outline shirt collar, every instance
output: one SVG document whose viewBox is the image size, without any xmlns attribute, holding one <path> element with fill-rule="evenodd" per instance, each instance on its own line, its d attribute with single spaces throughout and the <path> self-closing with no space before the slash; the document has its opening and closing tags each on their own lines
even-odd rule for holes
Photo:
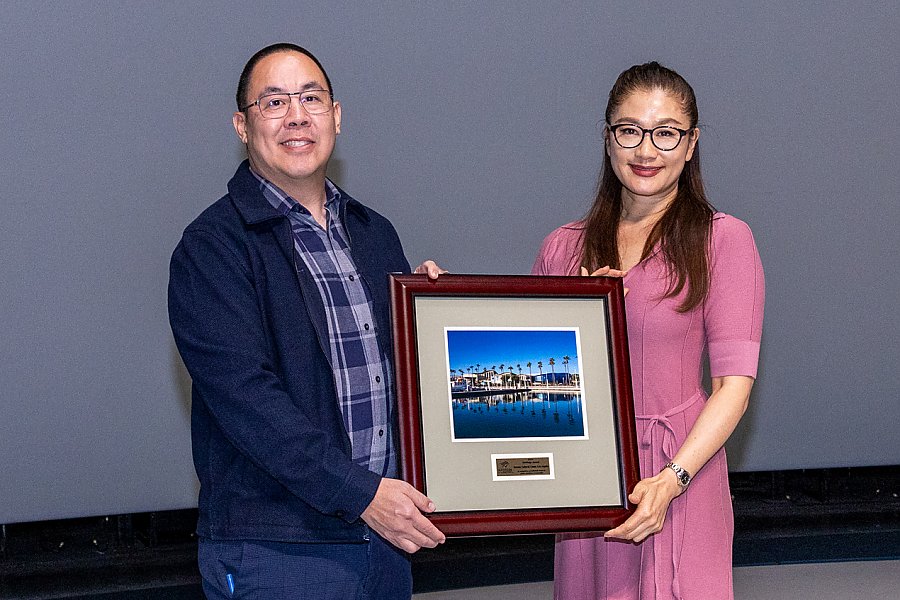
<svg viewBox="0 0 900 600">
<path fill-rule="evenodd" d="M 283 190 L 250 168 L 250 171 L 259 182 L 259 189 L 270 204 L 283 216 L 288 216 L 292 211 L 304 214 L 310 214 L 308 210 Z M 333 215 L 340 215 L 347 199 L 341 192 L 327 177 L 325 183 L 325 190 L 326 196 L 325 209 Z"/>
</svg>

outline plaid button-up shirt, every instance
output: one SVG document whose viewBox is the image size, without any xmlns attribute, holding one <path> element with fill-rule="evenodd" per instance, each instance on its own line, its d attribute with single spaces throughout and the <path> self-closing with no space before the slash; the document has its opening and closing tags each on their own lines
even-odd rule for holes
<svg viewBox="0 0 900 600">
<path fill-rule="evenodd" d="M 254 173 L 259 180 L 262 193 L 275 209 L 290 219 L 295 253 L 310 272 L 321 295 L 326 312 L 329 337 L 329 357 L 344 423 L 351 441 L 353 461 L 382 476 L 397 477 L 398 471 L 391 438 L 390 415 L 390 359 L 381 353 L 377 342 L 370 293 L 351 257 L 347 234 L 341 221 L 346 199 L 330 181 L 326 180 L 326 201 L 327 227 L 323 229 L 305 208 L 269 181 Z"/>
</svg>

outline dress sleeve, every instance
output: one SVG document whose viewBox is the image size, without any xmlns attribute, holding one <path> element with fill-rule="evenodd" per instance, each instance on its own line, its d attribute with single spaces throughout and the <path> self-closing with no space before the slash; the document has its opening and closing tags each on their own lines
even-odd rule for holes
<svg viewBox="0 0 900 600">
<path fill-rule="evenodd" d="M 744 222 L 723 214 L 714 221 L 713 226 L 710 268 L 710 291 L 704 306 L 704 317 L 710 362 L 711 377 L 734 375 L 756 377 L 762 328 L 765 293 L 764 273 L 752 233 Z"/>
<path fill-rule="evenodd" d="M 576 275 L 581 255 L 581 229 L 576 223 L 571 223 L 555 230 L 544 239 L 531 271 L 531 275 Z"/>
</svg>

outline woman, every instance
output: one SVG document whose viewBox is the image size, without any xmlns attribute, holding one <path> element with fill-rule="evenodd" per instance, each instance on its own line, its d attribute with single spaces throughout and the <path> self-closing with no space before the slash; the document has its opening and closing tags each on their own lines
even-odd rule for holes
<svg viewBox="0 0 900 600">
<path fill-rule="evenodd" d="M 559 228 L 545 239 L 532 274 L 584 274 L 625 276 L 626 308 L 642 479 L 628 497 L 638 508 L 626 522 L 602 536 L 598 534 L 567 534 L 557 537 L 554 592 L 558 599 L 732 599 L 732 551 L 733 519 L 723 445 L 746 409 L 757 366 L 764 299 L 763 272 L 751 232 L 744 222 L 713 210 L 705 197 L 700 173 L 696 99 L 690 85 L 677 73 L 654 62 L 632 67 L 621 74 L 610 92 L 604 133 L 605 155 L 597 196 L 585 219 Z M 701 387 L 701 360 L 708 351 L 713 393 L 708 397 Z"/>
</svg>

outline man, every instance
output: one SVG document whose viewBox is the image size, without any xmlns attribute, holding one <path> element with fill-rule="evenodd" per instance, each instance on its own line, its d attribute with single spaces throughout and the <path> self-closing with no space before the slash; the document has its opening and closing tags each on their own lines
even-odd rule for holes
<svg viewBox="0 0 900 600">
<path fill-rule="evenodd" d="M 444 537 L 421 512 L 434 511 L 433 502 L 397 477 L 396 412 L 392 387 L 387 273 L 410 271 L 394 228 L 385 218 L 364 206 L 326 179 L 326 168 L 341 126 L 341 105 L 333 100 L 330 80 L 316 58 L 298 45 L 278 44 L 262 49 L 249 60 L 240 78 L 233 126 L 249 154 L 227 186 L 229 191 L 188 226 L 172 257 L 169 290 L 170 320 L 178 348 L 192 378 L 192 435 L 194 460 L 201 486 L 199 501 L 199 561 L 205 594 L 211 598 L 410 598 L 411 578 L 407 553 L 443 542 Z M 430 260 L 416 269 L 435 278 L 441 270 Z"/>
</svg>

